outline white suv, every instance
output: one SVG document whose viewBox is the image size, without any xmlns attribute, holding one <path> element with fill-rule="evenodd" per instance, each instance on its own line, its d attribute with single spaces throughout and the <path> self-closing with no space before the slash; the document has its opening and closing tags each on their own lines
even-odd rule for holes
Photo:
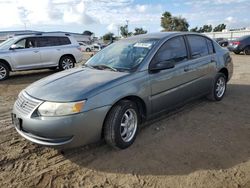
<svg viewBox="0 0 250 188">
<path fill-rule="evenodd" d="M 17 36 L 11 38 L 0 44 L 0 81 L 8 78 L 10 70 L 11 71 L 28 70 L 46 68 L 51 68 L 53 69 L 59 67 L 60 70 L 66 70 L 64 69 L 74 68 L 75 64 L 81 61 L 84 55 L 81 53 L 81 49 L 78 43 L 74 38 L 67 34 L 56 35 L 54 34 L 42 34 L 29 35 Z"/>
</svg>

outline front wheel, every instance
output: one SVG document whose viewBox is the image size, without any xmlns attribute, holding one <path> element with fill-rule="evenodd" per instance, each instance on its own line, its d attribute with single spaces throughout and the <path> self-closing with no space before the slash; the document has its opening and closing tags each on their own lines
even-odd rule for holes
<svg viewBox="0 0 250 188">
<path fill-rule="evenodd" d="M 74 68 L 75 65 L 75 61 L 72 57 L 68 56 L 64 56 L 60 59 L 59 64 L 59 68 L 60 70 L 64 70 L 72 68 Z"/>
<path fill-rule="evenodd" d="M 244 54 L 246 55 L 250 55 L 250 46 L 247 46 L 244 50 Z"/>
<path fill-rule="evenodd" d="M 8 66 L 3 63 L 0 62 L 0 81 L 7 79 L 9 77 L 9 73 L 10 71 L 8 67 Z"/>
<path fill-rule="evenodd" d="M 136 138 L 138 127 L 140 120 L 138 110 L 136 104 L 133 102 L 128 100 L 125 100 L 121 101 L 116 105 L 112 108 L 107 117 L 104 124 L 104 138 L 106 142 L 107 143 L 113 147 L 117 148 L 124 149 L 132 145 Z"/>
<path fill-rule="evenodd" d="M 212 100 L 213 101 L 219 101 L 223 99 L 221 98 L 223 98 L 226 91 L 227 85 L 226 80 L 226 76 L 222 73 L 218 73 L 215 78 L 211 92 L 209 96 L 208 95 L 208 99 Z"/>
</svg>

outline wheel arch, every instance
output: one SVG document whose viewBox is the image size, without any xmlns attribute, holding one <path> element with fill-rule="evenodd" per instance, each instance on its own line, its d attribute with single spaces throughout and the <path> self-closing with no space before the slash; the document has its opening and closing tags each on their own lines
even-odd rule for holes
<svg viewBox="0 0 250 188">
<path fill-rule="evenodd" d="M 121 101 L 124 100 L 128 100 L 134 102 L 136 105 L 140 114 L 141 120 L 142 122 L 146 120 L 147 113 L 147 109 L 146 104 L 143 99 L 138 96 L 134 95 L 131 95 L 124 97 L 118 100 L 111 106 L 106 115 L 103 122 L 102 129 L 101 137 L 103 138 L 104 136 L 104 125 L 107 118 L 112 108 Z"/>
<path fill-rule="evenodd" d="M 68 57 L 66 56 L 73 58 L 75 64 L 76 62 L 76 61 L 75 57 L 71 54 L 65 54 L 61 56 L 59 60 L 59 64 L 60 62 L 63 57 Z"/>
<path fill-rule="evenodd" d="M 0 59 L 0 62 L 6 64 L 10 71 L 12 71 L 12 69 L 8 61 L 4 60 L 5 59 Z"/>
<path fill-rule="evenodd" d="M 219 73 L 223 73 L 226 77 L 226 81 L 228 81 L 229 72 L 228 72 L 227 68 L 223 67 L 225 68 L 220 69 L 219 72 Z"/>
</svg>

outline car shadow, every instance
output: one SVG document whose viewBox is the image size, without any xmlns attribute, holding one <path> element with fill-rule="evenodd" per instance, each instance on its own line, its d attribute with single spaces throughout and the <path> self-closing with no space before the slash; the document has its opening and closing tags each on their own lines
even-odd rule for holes
<svg viewBox="0 0 250 188">
<path fill-rule="evenodd" d="M 93 170 L 114 173 L 126 174 L 130 173 L 140 175 L 182 175 L 191 173 L 198 170 L 210 170 L 227 169 L 233 167 L 238 164 L 248 161 L 250 156 L 250 109 L 250 85 L 243 85 L 229 84 L 227 94 L 221 102 L 211 102 L 205 99 L 200 99 L 186 105 L 173 113 L 164 115 L 147 123 L 138 135 L 134 144 L 130 147 L 124 150 L 117 150 L 111 148 L 103 142 L 66 151 L 63 156 L 83 168 L 88 168 Z"/>
<path fill-rule="evenodd" d="M 57 70 L 43 69 L 41 70 L 23 71 L 22 71 L 11 73 L 10 77 L 6 80 L 0 82 L 1 85 L 16 85 L 25 84 L 29 84 L 40 79 L 55 73 L 59 71 Z"/>
</svg>

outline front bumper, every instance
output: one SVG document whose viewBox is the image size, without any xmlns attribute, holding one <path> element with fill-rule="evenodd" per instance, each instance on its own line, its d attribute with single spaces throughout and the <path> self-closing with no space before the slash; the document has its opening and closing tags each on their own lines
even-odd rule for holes
<svg viewBox="0 0 250 188">
<path fill-rule="evenodd" d="M 237 52 L 235 53 L 240 52 L 240 50 L 238 46 L 233 46 L 231 45 L 227 47 L 229 51 L 233 52 Z"/>
<path fill-rule="evenodd" d="M 20 110 L 14 105 L 12 117 L 14 126 L 19 134 L 28 140 L 35 143 L 47 146 L 57 147 L 64 148 L 70 148 L 88 144 L 96 142 L 101 139 L 102 127 L 105 117 L 110 107 L 108 106 L 103 107 L 99 108 L 86 112 L 73 115 L 57 117 L 40 117 L 33 114 L 26 115 L 20 112 Z"/>
</svg>

